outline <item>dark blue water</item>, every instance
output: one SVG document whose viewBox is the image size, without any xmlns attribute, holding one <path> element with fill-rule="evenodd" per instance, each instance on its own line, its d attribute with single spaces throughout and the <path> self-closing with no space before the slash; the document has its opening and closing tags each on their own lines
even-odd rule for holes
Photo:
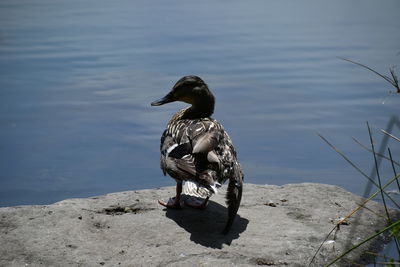
<svg viewBox="0 0 400 267">
<path fill-rule="evenodd" d="M 368 145 L 366 120 L 371 124 L 378 148 L 383 137 L 379 130 L 386 127 L 390 118 L 399 119 L 400 95 L 389 95 L 390 85 L 369 71 L 337 58 L 344 57 L 361 62 L 383 73 L 400 61 L 400 38 L 399 1 L 251 1 L 200 1 L 56 1 L 50 0 L 20 1 L 2 0 L 0 4 L 0 206 L 28 204 L 46 204 L 67 198 L 92 196 L 111 192 L 174 185 L 174 180 L 163 176 L 159 168 L 159 138 L 170 116 L 186 104 L 176 103 L 160 107 L 150 107 L 150 102 L 164 95 L 180 77 L 189 74 L 199 75 L 207 82 L 218 100 L 214 117 L 223 123 L 235 143 L 247 182 L 262 184 L 280 184 L 306 182 L 318 182 L 338 185 L 362 195 L 367 185 L 366 180 L 347 164 L 317 136 L 317 132 L 324 135 L 369 174 L 373 160 L 371 155 L 352 141 L 351 136 Z M 400 144 L 390 140 L 393 155 L 400 161 Z M 385 179 L 392 177 L 390 165 L 382 165 L 382 174 Z M 397 125 L 392 131 L 399 136 L 400 130 Z"/>
</svg>

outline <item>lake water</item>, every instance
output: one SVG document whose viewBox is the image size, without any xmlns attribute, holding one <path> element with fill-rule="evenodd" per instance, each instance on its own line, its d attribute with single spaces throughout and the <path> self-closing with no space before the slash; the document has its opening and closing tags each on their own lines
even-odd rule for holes
<svg viewBox="0 0 400 267">
<path fill-rule="evenodd" d="M 214 117 L 222 123 L 233 139 L 245 173 L 246 182 L 261 184 L 279 184 L 307 182 L 318 182 L 338 185 L 362 195 L 368 186 L 367 181 L 317 136 L 319 132 L 347 155 L 368 174 L 373 164 L 373 156 L 355 143 L 351 136 L 369 145 L 366 121 L 370 122 L 378 149 L 384 136 L 379 132 L 392 120 L 397 121 L 391 133 L 400 136 L 400 94 L 389 95 L 390 85 L 371 72 L 338 58 L 342 57 L 361 62 L 387 75 L 389 67 L 400 63 L 400 1 L 196 1 L 105 1 L 1 0 L 0 5 L 0 206 L 28 204 L 47 204 L 67 198 L 92 196 L 112 192 L 174 185 L 174 180 L 163 176 L 159 166 L 159 138 L 170 116 L 186 104 L 174 103 L 160 107 L 151 107 L 150 102 L 166 94 L 180 77 L 190 74 L 198 75 L 208 83 L 217 100 Z M 400 160 L 400 144 L 390 140 L 389 144 L 395 159 Z M 386 181 L 394 175 L 386 162 L 382 167 L 382 176 Z"/>
</svg>

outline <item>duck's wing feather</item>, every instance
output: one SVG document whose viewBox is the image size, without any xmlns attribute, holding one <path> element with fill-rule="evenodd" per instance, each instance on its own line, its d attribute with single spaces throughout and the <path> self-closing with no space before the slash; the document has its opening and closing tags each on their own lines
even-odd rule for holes
<svg viewBox="0 0 400 267">
<path fill-rule="evenodd" d="M 180 177 L 189 175 L 190 176 L 196 176 L 196 172 L 195 161 L 194 157 L 191 155 L 192 147 L 189 143 L 177 144 L 173 137 L 166 133 L 162 138 L 161 151 L 161 158 L 160 162 L 164 175 L 167 173 L 171 174 L 174 173 Z"/>
<path fill-rule="evenodd" d="M 223 136 L 222 126 L 216 121 L 212 120 L 202 120 L 192 125 L 191 129 L 188 133 L 190 134 L 189 138 L 191 139 L 192 143 L 193 149 L 192 153 L 207 153 L 215 149 L 218 145 L 220 141 Z"/>
<path fill-rule="evenodd" d="M 218 144 L 221 135 L 219 132 L 215 131 L 210 131 L 212 132 L 207 132 L 201 135 L 197 138 L 193 140 L 193 153 L 208 153 L 208 152 L 213 150 Z"/>
<path fill-rule="evenodd" d="M 194 177 L 198 175 L 196 168 L 194 156 L 188 155 L 180 159 L 173 158 L 174 163 L 177 169 L 184 173 L 188 176 L 190 177 Z"/>
</svg>

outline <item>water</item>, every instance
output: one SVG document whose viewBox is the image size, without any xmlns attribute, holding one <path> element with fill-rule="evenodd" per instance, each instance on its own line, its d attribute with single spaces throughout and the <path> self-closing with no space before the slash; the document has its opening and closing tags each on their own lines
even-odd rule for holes
<svg viewBox="0 0 400 267">
<path fill-rule="evenodd" d="M 163 176 L 159 167 L 159 138 L 170 116 L 185 104 L 175 103 L 159 107 L 150 107 L 150 102 L 164 95 L 180 77 L 189 74 L 199 75 L 207 82 L 217 98 L 215 118 L 223 123 L 235 143 L 247 182 L 261 184 L 280 184 L 306 182 L 318 182 L 338 185 L 358 194 L 364 194 L 368 182 L 316 135 L 320 132 L 369 174 L 372 164 L 372 156 L 353 141 L 351 136 L 368 145 L 366 120 L 372 127 L 378 148 L 383 137 L 379 130 L 386 127 L 390 119 L 399 120 L 400 95 L 389 95 L 390 85 L 369 71 L 337 58 L 342 57 L 361 62 L 387 75 L 389 66 L 400 63 L 399 1 L 256 1 L 204 1 L 198 2 L 176 1 L 22 1 L 2 0 L 0 4 L 0 206 L 31 204 L 47 204 L 67 198 L 92 196 L 112 192 L 174 185 L 174 180 Z M 400 144 L 390 140 L 393 155 L 400 161 Z M 382 165 L 382 174 L 386 179 L 392 177 L 390 165 Z M 399 122 L 392 132 L 399 137 Z"/>
</svg>

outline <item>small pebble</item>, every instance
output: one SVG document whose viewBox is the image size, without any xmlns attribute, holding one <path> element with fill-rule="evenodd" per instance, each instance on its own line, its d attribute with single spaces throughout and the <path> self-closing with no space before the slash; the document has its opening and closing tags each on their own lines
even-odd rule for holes
<svg viewBox="0 0 400 267">
<path fill-rule="evenodd" d="M 272 201 L 271 200 L 267 202 L 266 201 L 265 205 L 273 207 L 276 207 L 276 204 Z"/>
</svg>

